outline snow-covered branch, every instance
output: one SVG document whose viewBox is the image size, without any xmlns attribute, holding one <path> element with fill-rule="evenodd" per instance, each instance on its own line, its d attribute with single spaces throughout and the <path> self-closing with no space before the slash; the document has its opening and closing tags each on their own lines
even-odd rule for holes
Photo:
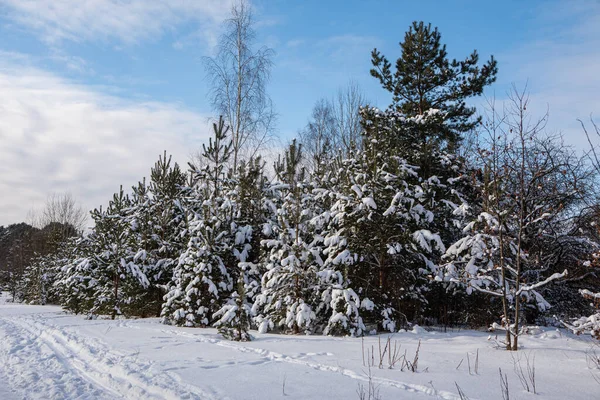
<svg viewBox="0 0 600 400">
<path fill-rule="evenodd" d="M 555 273 L 551 275 L 551 276 L 544 280 L 531 285 L 522 286 L 516 293 L 517 296 L 523 293 L 524 292 L 526 292 L 540 288 L 555 280 L 563 278 L 568 275 L 568 271 L 566 269 L 561 273 Z"/>
</svg>

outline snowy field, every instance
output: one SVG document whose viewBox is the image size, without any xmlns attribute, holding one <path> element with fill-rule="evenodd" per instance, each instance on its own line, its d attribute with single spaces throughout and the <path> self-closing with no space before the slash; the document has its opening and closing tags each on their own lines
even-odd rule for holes
<svg viewBox="0 0 600 400">
<path fill-rule="evenodd" d="M 549 330 L 522 338 L 523 350 L 515 354 L 498 349 L 487 333 L 468 331 L 450 333 L 428 332 L 421 329 L 394 335 L 390 342 L 397 347 L 396 354 L 412 363 L 420 340 L 417 372 L 410 372 L 402 361 L 397 361 L 393 369 L 389 368 L 389 355 L 384 356 L 383 369 L 379 368 L 379 339 L 385 347 L 388 335 L 359 338 L 336 338 L 317 336 L 290 336 L 255 333 L 255 342 L 236 343 L 223 340 L 214 329 L 178 328 L 159 324 L 157 319 L 133 320 L 89 320 L 63 313 L 59 307 L 7 304 L 4 297 L 0 304 L 0 399 L 238 399 L 360 399 L 357 391 L 361 384 L 368 393 L 369 383 L 369 363 L 374 362 L 371 372 L 372 385 L 378 390 L 380 399 L 460 399 L 457 384 L 469 399 L 502 399 L 499 368 L 507 375 L 511 399 L 600 399 L 600 371 L 589 368 L 586 356 L 592 347 L 591 339 L 571 336 L 562 331 Z M 535 367 L 536 395 L 526 392 L 514 369 L 517 356 L 528 380 L 526 355 Z"/>
</svg>

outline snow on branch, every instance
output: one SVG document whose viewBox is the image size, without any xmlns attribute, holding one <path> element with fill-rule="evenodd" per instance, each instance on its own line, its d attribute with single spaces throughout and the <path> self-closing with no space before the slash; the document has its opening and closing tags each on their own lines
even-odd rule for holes
<svg viewBox="0 0 600 400">
<path fill-rule="evenodd" d="M 537 283 L 530 285 L 522 286 L 516 293 L 517 296 L 523 293 L 524 292 L 528 292 L 544 286 L 552 281 L 565 277 L 568 273 L 569 272 L 565 269 L 562 273 L 555 273 L 546 279 Z"/>
<path fill-rule="evenodd" d="M 586 298 L 599 299 L 600 299 L 600 292 L 596 293 L 594 293 L 586 289 L 583 289 L 579 291 L 580 294 Z"/>
</svg>

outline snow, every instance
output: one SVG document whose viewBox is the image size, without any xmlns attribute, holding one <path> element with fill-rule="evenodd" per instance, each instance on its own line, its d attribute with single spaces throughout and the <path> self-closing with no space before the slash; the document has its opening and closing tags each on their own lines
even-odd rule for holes
<svg viewBox="0 0 600 400">
<path fill-rule="evenodd" d="M 19 398 L 16 393 L 11 390 L 9 385 L 8 382 L 1 378 L 0 379 L 0 399 L 7 400 L 16 400 Z"/>
<path fill-rule="evenodd" d="M 594 293 L 586 289 L 582 289 L 581 291 L 580 289 L 580 295 L 581 293 L 584 297 L 589 298 L 600 299 L 600 293 Z"/>
<path fill-rule="evenodd" d="M 371 197 L 365 197 L 363 198 L 362 199 L 362 203 L 366 206 L 372 209 L 377 209 L 377 206 L 375 200 Z"/>
<path fill-rule="evenodd" d="M 242 343 L 226 341 L 213 329 L 182 328 L 160 324 L 158 319 L 116 320 L 86 320 L 80 316 L 66 314 L 55 306 L 33 306 L 7 303 L 4 296 L 0 301 L 0 393 L 1 399 L 220 399 L 358 399 L 357 390 L 360 384 L 368 385 L 368 367 L 363 362 L 363 354 L 374 349 L 376 366 L 371 367 L 372 382 L 379 388 L 381 399 L 459 399 L 456 383 L 472 399 L 501 399 L 498 368 L 508 375 L 511 399 L 526 399 L 534 395 L 524 392 L 514 371 L 514 359 L 525 363 L 525 355 L 535 356 L 536 385 L 539 399 L 593 399 L 599 387 L 592 375 L 600 371 L 589 369 L 585 356 L 592 343 L 591 339 L 548 328 L 532 329 L 532 334 L 521 338 L 523 349 L 516 353 L 498 349 L 495 335 L 478 331 L 430 332 L 417 326 L 407 332 L 360 338 L 265 334 L 252 331 L 255 341 Z M 388 358 L 384 356 L 383 369 L 378 369 L 379 345 L 384 346 L 388 339 L 412 360 L 420 342 L 417 372 L 401 371 L 399 365 L 388 369 Z M 478 360 L 478 372 L 474 372 L 476 356 Z"/>
<path fill-rule="evenodd" d="M 413 239 L 418 243 L 420 247 L 429 252 L 431 252 L 432 248 L 430 244 L 432 242 L 434 243 L 436 248 L 444 253 L 446 251 L 445 247 L 439 235 L 438 234 L 434 234 L 430 231 L 425 229 L 414 231 L 413 235 Z"/>
</svg>

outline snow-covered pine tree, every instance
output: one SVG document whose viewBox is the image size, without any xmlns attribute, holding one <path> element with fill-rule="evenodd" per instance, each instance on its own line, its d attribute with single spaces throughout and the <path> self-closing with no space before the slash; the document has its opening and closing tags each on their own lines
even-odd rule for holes
<svg viewBox="0 0 600 400">
<path fill-rule="evenodd" d="M 434 266 L 445 249 L 440 226 L 444 228 L 455 223 L 445 217 L 463 201 L 457 188 L 460 164 L 445 153 L 440 153 L 439 162 L 454 174 L 454 178 L 440 179 L 436 175 L 425 178 L 419 176 L 419 168 L 410 165 L 402 155 L 402 149 L 398 147 L 398 139 L 434 119 L 444 118 L 433 110 L 425 115 L 409 118 L 395 111 L 382 112 L 372 108 L 366 108 L 361 111 L 364 127 L 363 150 L 343 162 L 338 197 L 332 208 L 333 219 L 338 225 L 338 233 L 332 230 L 331 237 L 326 238 L 328 263 L 342 264 L 347 272 L 350 284 L 361 298 L 365 309 L 361 314 L 371 323 L 376 323 L 380 329 L 394 331 L 399 323 L 415 317 L 426 302 L 424 294 L 428 287 L 425 276 Z"/>
<path fill-rule="evenodd" d="M 326 253 L 339 255 L 339 258 L 326 258 L 323 266 L 318 273 L 321 288 L 320 295 L 320 303 L 316 313 L 320 323 L 324 326 L 322 334 L 336 336 L 362 336 L 366 330 L 361 314 L 361 302 L 359 297 L 349 285 L 349 281 L 345 268 L 348 258 L 353 262 L 352 255 L 345 253 L 346 249 L 340 253 L 326 251 L 340 247 L 344 247 L 344 239 L 334 234 L 326 236 L 324 243 Z M 321 315 L 325 316 L 321 322 Z"/>
<path fill-rule="evenodd" d="M 139 294 L 140 298 L 138 302 L 139 306 L 135 314 L 144 317 L 155 315 L 154 309 L 156 300 L 156 296 L 153 295 L 157 289 L 153 287 L 153 282 L 150 281 L 149 273 L 155 269 L 156 261 L 155 255 L 153 251 L 156 247 L 153 235 L 154 221 L 153 215 L 150 209 L 150 199 L 148 187 L 145 178 L 136 186 L 132 187 L 132 193 L 130 197 L 130 204 L 127 210 L 127 215 L 124 217 L 128 226 L 132 251 L 136 253 L 131 260 L 141 272 L 142 271 L 148 280 L 149 284 L 147 288 Z"/>
<path fill-rule="evenodd" d="M 324 261 L 318 273 L 320 290 L 320 302 L 316 310 L 317 317 L 323 325 L 323 333 L 327 335 L 344 336 L 360 336 L 366 331 L 361 315 L 361 303 L 359 297 L 350 285 L 349 270 L 359 257 L 349 249 L 344 218 L 344 211 L 337 208 L 343 205 L 338 199 L 329 209 L 323 208 L 320 215 L 316 216 L 311 222 L 323 238 L 323 249 Z M 316 198 L 319 203 L 329 204 L 329 196 L 337 194 L 333 188 L 317 193 Z"/>
<path fill-rule="evenodd" d="M 151 195 L 150 212 L 154 219 L 152 237 L 155 242 L 154 257 L 156 261 L 153 269 L 146 272 L 155 290 L 152 296 L 156 296 L 156 304 L 160 313 L 160 304 L 167 288 L 168 283 L 172 277 L 174 268 L 180 255 L 184 250 L 187 243 L 185 234 L 187 226 L 184 198 L 182 194 L 185 189 L 186 177 L 177 163 L 171 163 L 171 155 L 167 159 L 166 151 L 152 169 L 149 190 Z"/>
<path fill-rule="evenodd" d="M 54 279 L 54 272 L 51 260 L 52 255 L 41 255 L 37 254 L 31 259 L 24 272 L 21 278 L 23 290 L 23 301 L 30 304 L 38 304 L 43 305 L 48 302 L 48 298 L 52 296 L 51 291 L 53 287 Z"/>
<path fill-rule="evenodd" d="M 141 315 L 159 315 L 162 308 L 163 299 L 173 274 L 173 269 L 180 255 L 185 249 L 184 235 L 186 220 L 182 192 L 185 186 L 185 174 L 181 172 L 178 165 L 171 162 L 171 156 L 167 157 L 166 151 L 159 159 L 151 170 L 149 185 L 146 185 L 145 179 L 133 188 L 129 218 L 132 234 L 137 245 L 137 252 L 133 260 L 148 278 L 150 285 L 144 293 L 143 309 L 140 309 Z"/>
<path fill-rule="evenodd" d="M 59 273 L 61 268 L 68 259 L 69 254 L 72 250 L 74 238 L 71 238 L 54 245 L 55 248 L 50 252 L 46 254 L 38 254 L 31 259 L 22 276 L 23 297 L 23 301 L 32 304 L 38 304 L 42 305 L 49 304 L 58 304 L 60 299 L 60 293 L 55 285 Z"/>
<path fill-rule="evenodd" d="M 400 44 L 401 54 L 393 65 L 377 49 L 373 50 L 371 59 L 373 66 L 371 73 L 392 96 L 390 110 L 399 111 L 398 120 L 411 117 L 414 121 L 409 128 L 396 129 L 396 134 L 387 137 L 387 145 L 392 147 L 394 153 L 415 167 L 416 176 L 407 177 L 408 183 L 419 186 L 417 193 L 420 203 L 436 214 L 424 231 L 437 232 L 443 244 L 452 243 L 460 237 L 458 216 L 453 215 L 454 209 L 465 201 L 473 201 L 466 196 L 469 192 L 464 162 L 458 155 L 464 134 L 472 130 L 481 119 L 474 118 L 475 108 L 466 106 L 468 98 L 481 95 L 485 87 L 495 81 L 497 64 L 493 57 L 481 66 L 476 50 L 463 60 L 449 60 L 447 54 L 446 47 L 441 41 L 441 33 L 435 28 L 422 22 L 413 22 Z M 405 310 L 414 317 L 430 316 L 439 319 L 447 319 L 447 312 L 436 312 L 441 308 L 447 309 L 446 292 L 452 289 L 451 285 L 432 283 L 421 288 L 428 291 L 421 299 Z M 439 253 L 428 256 L 426 269 L 430 269 L 439 262 Z M 428 309 L 421 309 L 426 303 Z"/>
<path fill-rule="evenodd" d="M 27 259 L 21 279 L 20 285 L 22 289 L 22 301 L 32 304 L 56 304 L 58 299 L 54 284 L 59 265 L 64 255 L 65 249 L 71 238 L 76 237 L 79 233 L 72 225 L 66 222 L 60 222 L 52 221 L 40 229 L 35 231 L 35 234 L 30 238 L 34 253 Z"/>
<path fill-rule="evenodd" d="M 265 225 L 264 232 L 273 236 L 263 241 L 263 245 L 270 252 L 266 261 L 266 272 L 262 279 L 262 292 L 257 298 L 253 307 L 260 332 L 275 327 L 293 333 L 312 332 L 317 328 L 315 310 L 315 306 L 318 302 L 318 271 L 322 265 L 320 235 L 315 235 L 310 221 L 314 216 L 314 198 L 311 185 L 307 180 L 305 171 L 302 165 L 302 148 L 294 140 L 286 151 L 283 160 L 280 156 L 274 167 L 278 180 L 272 187 L 273 195 L 271 203 L 276 210 L 276 218 Z"/>
<path fill-rule="evenodd" d="M 214 324 L 226 338 L 239 341 L 252 340 L 248 332 L 252 322 L 252 305 L 261 289 L 260 282 L 262 275 L 262 270 L 260 262 L 261 251 L 260 242 L 262 234 L 262 225 L 266 222 L 265 210 L 263 202 L 264 192 L 267 182 L 263 172 L 264 164 L 260 157 L 247 161 L 241 161 L 235 174 L 228 181 L 230 188 L 225 191 L 224 195 L 231 207 L 232 215 L 231 228 L 234 238 L 231 250 L 234 258 L 229 273 L 232 279 L 236 284 L 232 293 L 227 297 L 225 305 L 215 313 L 214 317 L 221 317 Z"/>
<path fill-rule="evenodd" d="M 208 326 L 213 318 L 213 314 L 223 306 L 224 298 L 232 291 L 233 283 L 229 271 L 234 262 L 232 249 L 233 239 L 231 222 L 233 214 L 232 204 L 226 196 L 225 183 L 229 178 L 228 163 L 232 153 L 232 144 L 227 135 L 229 129 L 221 116 L 218 123 L 213 123 L 214 137 L 210 139 L 208 147 L 204 146 L 205 165 L 200 171 L 193 169 L 195 198 L 190 206 L 191 215 L 188 247 L 181 256 L 175 269 L 169 291 L 165 296 L 161 314 L 164 323 L 191 326 Z"/>
<path fill-rule="evenodd" d="M 238 261 L 239 271 L 243 272 L 246 298 L 252 305 L 261 290 L 261 279 L 264 272 L 264 263 L 261 262 L 264 257 L 264 250 L 261 246 L 261 241 L 265 238 L 263 227 L 268 219 L 268 215 L 272 211 L 265 202 L 265 197 L 269 187 L 269 183 L 264 173 L 264 163 L 260 156 L 246 161 L 241 161 L 235 176 L 235 182 L 237 186 L 234 192 L 236 196 L 234 220 L 236 226 L 234 255 Z"/>
<path fill-rule="evenodd" d="M 252 338 L 248 331 L 252 321 L 252 309 L 250 304 L 247 300 L 246 289 L 247 285 L 244 281 L 244 274 L 240 274 L 236 287 L 237 290 L 232 293 L 224 306 L 213 314 L 213 318 L 220 318 L 213 324 L 225 338 L 236 341 L 250 341 Z"/>
<path fill-rule="evenodd" d="M 77 243 L 84 237 L 80 235 L 71 237 L 63 241 L 52 255 L 50 259 L 50 266 L 53 276 L 48 281 L 52 283 L 52 287 L 48 289 L 47 302 L 53 304 L 62 304 L 62 297 L 64 293 L 58 283 L 64 266 L 71 262 L 76 257 Z"/>
<path fill-rule="evenodd" d="M 404 156 L 411 163 L 426 172 L 430 150 L 445 149 L 452 153 L 457 149 L 463 139 L 461 134 L 468 132 L 476 126 L 480 119 L 474 118 L 475 108 L 466 106 L 466 99 L 483 94 L 484 88 L 495 81 L 497 72 L 497 63 L 493 56 L 483 65 L 479 66 L 479 56 L 476 50 L 462 60 L 448 60 L 446 45 L 441 42 L 441 34 L 436 27 L 432 28 L 431 24 L 414 21 L 400 43 L 401 54 L 394 64 L 396 70 L 392 71 L 392 64 L 376 49 L 372 50 L 371 59 L 373 67 L 370 72 L 392 96 L 391 109 L 401 112 L 405 117 L 414 117 L 426 114 L 430 109 L 438 110 L 445 116 L 445 120 L 431 120 L 420 128 L 405 132 L 401 138 L 404 149 L 414 148 L 414 157 Z"/>
<path fill-rule="evenodd" d="M 61 307 L 68 311 L 77 314 L 84 313 L 89 314 L 94 306 L 94 294 L 98 282 L 94 277 L 97 271 L 94 262 L 93 234 L 77 239 L 73 239 L 72 249 L 65 257 L 61 263 L 57 275 L 55 285 L 56 290 L 59 294 Z"/>
<path fill-rule="evenodd" d="M 327 249 L 328 259 L 333 264 L 352 264 L 351 268 L 346 268 L 348 278 L 357 288 L 367 307 L 363 314 L 368 316 L 367 320 L 372 323 L 376 321 L 381 329 L 395 331 L 397 316 L 388 314 L 392 308 L 398 308 L 384 291 L 388 291 L 387 284 L 393 282 L 389 275 L 391 259 L 388 254 L 389 250 L 388 241 L 399 241 L 398 233 L 409 235 L 409 229 L 399 221 L 382 214 L 390 206 L 395 195 L 394 187 L 401 187 L 408 174 L 414 174 L 413 169 L 400 159 L 391 160 L 389 154 L 384 153 L 384 149 L 378 149 L 377 145 L 385 142 L 380 138 L 385 134 L 376 126 L 381 120 L 374 120 L 369 134 L 365 131 L 364 149 L 353 157 L 344 161 L 343 167 L 345 174 L 339 198 L 332 210 L 340 224 L 344 236 L 329 237 L 326 242 L 331 247 Z M 400 286 L 390 290 L 398 295 L 402 294 Z M 392 185 L 391 180 L 397 180 L 400 185 Z M 372 300 L 377 305 L 375 310 L 371 306 Z M 384 180 L 383 176 L 391 178 Z M 391 166 L 388 160 L 393 161 Z"/>
<path fill-rule="evenodd" d="M 104 314 L 110 315 L 113 319 L 118 315 L 140 315 L 139 309 L 143 304 L 143 296 L 149 285 L 147 277 L 134 261 L 136 245 L 129 220 L 131 201 L 121 187 L 118 193 L 115 193 L 106 210 L 96 209 L 91 213 L 95 223 L 94 231 L 90 236 L 93 252 L 91 263 L 93 267 L 93 278 L 96 282 L 93 293 L 94 305 L 90 311 L 91 315 Z"/>
<path fill-rule="evenodd" d="M 348 266 L 355 261 L 354 254 L 347 250 L 347 241 L 344 235 L 343 213 L 338 212 L 339 199 L 345 197 L 340 191 L 340 183 L 345 181 L 346 171 L 343 167 L 343 160 L 341 155 L 333 156 L 327 141 L 318 146 L 314 146 L 311 153 L 312 159 L 312 172 L 310 176 L 313 199 L 313 217 L 310 222 L 312 232 L 322 249 L 323 262 L 318 271 L 318 301 L 315 311 L 318 329 L 327 335 L 346 336 L 360 336 L 366 331 L 360 313 L 360 299 L 353 289 L 349 286 L 348 271 Z"/>
</svg>

